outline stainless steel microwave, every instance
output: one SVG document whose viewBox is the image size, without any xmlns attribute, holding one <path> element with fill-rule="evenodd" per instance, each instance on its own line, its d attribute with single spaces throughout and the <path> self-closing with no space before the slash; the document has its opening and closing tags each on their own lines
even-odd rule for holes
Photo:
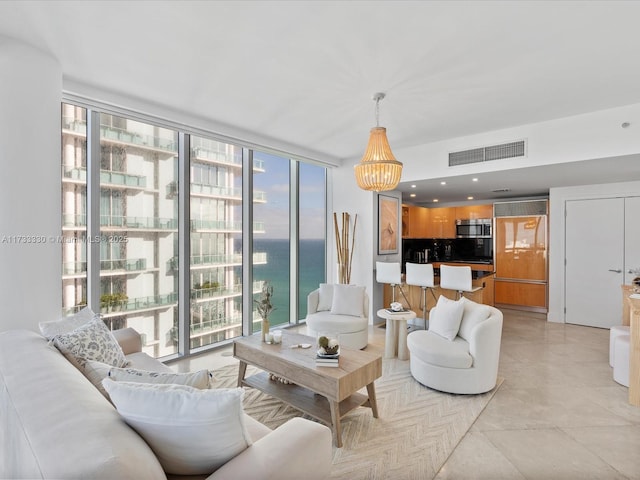
<svg viewBox="0 0 640 480">
<path fill-rule="evenodd" d="M 456 220 L 456 238 L 492 238 L 492 219 L 466 219 L 464 220 Z"/>
</svg>

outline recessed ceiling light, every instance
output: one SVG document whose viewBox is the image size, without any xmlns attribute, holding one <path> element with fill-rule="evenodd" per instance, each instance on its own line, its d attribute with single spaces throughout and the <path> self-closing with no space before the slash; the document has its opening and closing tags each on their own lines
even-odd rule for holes
<svg viewBox="0 0 640 480">
<path fill-rule="evenodd" d="M 439 200 L 437 198 L 432 200 L 434 201 L 432 202 L 437 203 Z"/>
<path fill-rule="evenodd" d="M 473 196 L 469 196 L 468 195 L 467 200 L 472 200 L 475 198 Z"/>
<path fill-rule="evenodd" d="M 441 181 L 440 184 L 442 185 L 446 185 L 446 181 Z"/>
<path fill-rule="evenodd" d="M 413 197 L 412 198 L 417 196 L 415 195 L 417 194 L 413 193 L 409 195 L 411 196 L 409 197 Z"/>
<path fill-rule="evenodd" d="M 413 185 L 412 183 L 411 188 L 416 188 L 417 187 L 414 183 Z"/>
<path fill-rule="evenodd" d="M 473 182 L 477 182 L 478 180 L 478 178 L 473 178 L 472 180 Z"/>
</svg>

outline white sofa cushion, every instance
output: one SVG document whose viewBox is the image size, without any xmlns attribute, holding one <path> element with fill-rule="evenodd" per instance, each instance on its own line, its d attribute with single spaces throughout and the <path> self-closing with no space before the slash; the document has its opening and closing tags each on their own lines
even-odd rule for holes
<svg viewBox="0 0 640 480">
<path fill-rule="evenodd" d="M 436 305 L 429 314 L 429 331 L 437 334 L 451 341 L 453 341 L 457 335 L 460 327 L 464 310 L 464 305 L 463 300 L 459 300 L 455 301 L 441 295 Z"/>
<path fill-rule="evenodd" d="M 317 311 L 330 311 L 332 306 L 333 298 L 333 285 L 324 283 L 319 285 L 319 295 L 318 302 Z"/>
<path fill-rule="evenodd" d="M 91 321 L 66 334 L 56 335 L 53 339 L 53 343 L 63 354 L 68 360 L 82 370 L 87 360 L 93 360 L 109 364 L 118 367 L 123 367 L 127 365 L 127 361 L 121 348 L 116 340 L 104 323 L 99 317 L 94 317 Z"/>
<path fill-rule="evenodd" d="M 242 404 L 243 392 L 242 388 L 201 390 L 184 385 L 117 382 L 107 378 L 102 382 L 118 411 L 128 424 L 138 432 L 149 444 L 166 472 L 177 475 L 187 475 L 210 474 L 247 448 L 252 443 L 244 423 Z"/>
<path fill-rule="evenodd" d="M 462 369 L 470 368 L 473 363 L 473 359 L 469 351 L 469 346 L 468 342 L 460 337 L 456 337 L 453 341 L 449 341 L 441 336 L 430 331 L 419 330 L 421 331 L 415 331 L 408 335 L 407 342 L 412 357 L 414 356 L 426 363 L 442 367 Z"/>
<path fill-rule="evenodd" d="M 42 335 L 49 340 L 52 340 L 55 336 L 68 333 L 89 322 L 97 316 L 90 308 L 86 307 L 75 314 L 53 321 L 39 322 L 39 328 Z"/>
<path fill-rule="evenodd" d="M 464 308 L 462 319 L 458 333 L 458 335 L 462 337 L 466 340 L 470 340 L 473 329 L 479 324 L 484 321 L 490 316 L 491 312 L 487 305 L 477 303 L 462 297 Z"/>
<path fill-rule="evenodd" d="M 364 287 L 352 285 L 340 284 L 335 284 L 333 287 L 333 296 L 331 310 L 331 314 L 338 315 L 346 315 L 359 317 L 363 315 L 364 303 Z"/>
<path fill-rule="evenodd" d="M 328 312 L 318 312 L 307 316 L 306 322 L 314 331 L 333 332 L 340 334 L 359 332 L 367 328 L 368 320 L 366 317 L 359 317 L 344 315 L 335 315 Z"/>
</svg>

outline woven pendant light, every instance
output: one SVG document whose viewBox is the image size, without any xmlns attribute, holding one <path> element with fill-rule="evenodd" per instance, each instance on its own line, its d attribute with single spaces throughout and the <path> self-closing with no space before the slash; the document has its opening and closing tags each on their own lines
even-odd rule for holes
<svg viewBox="0 0 640 480">
<path fill-rule="evenodd" d="M 376 127 L 371 129 L 369 141 L 365 152 L 359 164 L 354 167 L 356 179 L 359 187 L 365 190 L 377 192 L 391 190 L 395 189 L 400 180 L 402 171 L 402 163 L 396 160 L 391 150 L 386 134 L 386 128 L 379 126 L 379 101 L 385 97 L 385 93 L 377 93 L 372 97 L 376 102 Z"/>
</svg>

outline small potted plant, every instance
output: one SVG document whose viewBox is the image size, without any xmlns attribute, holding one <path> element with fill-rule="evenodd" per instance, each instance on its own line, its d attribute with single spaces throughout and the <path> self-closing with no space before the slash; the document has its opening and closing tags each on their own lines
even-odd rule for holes
<svg viewBox="0 0 640 480">
<path fill-rule="evenodd" d="M 261 334 L 264 343 L 269 332 L 269 314 L 276 308 L 272 305 L 271 298 L 273 295 L 273 287 L 267 280 L 263 284 L 259 298 L 254 300 L 257 312 L 259 313 L 262 319 Z"/>
</svg>

